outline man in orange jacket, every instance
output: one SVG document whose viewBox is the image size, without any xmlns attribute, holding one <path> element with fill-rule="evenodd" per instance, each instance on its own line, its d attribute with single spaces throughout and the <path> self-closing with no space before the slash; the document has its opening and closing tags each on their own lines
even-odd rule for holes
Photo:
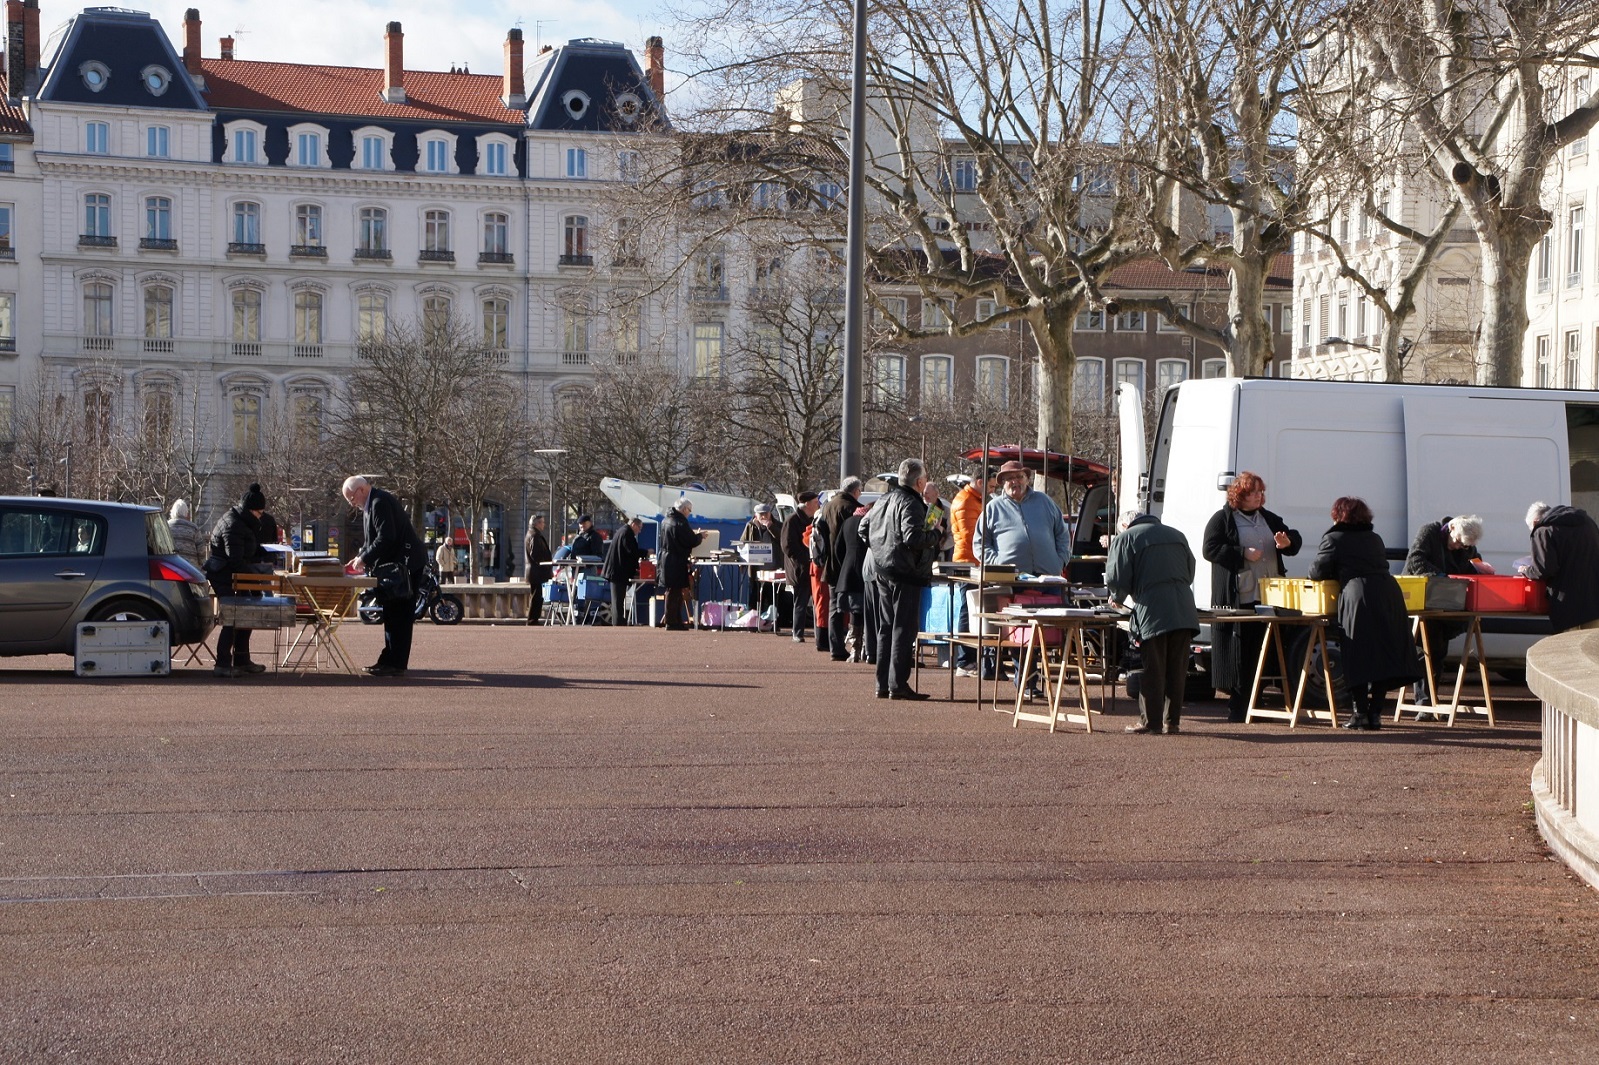
<svg viewBox="0 0 1599 1065">
<path fill-rule="evenodd" d="M 977 564 L 978 560 L 974 552 L 974 532 L 988 497 L 997 489 L 997 480 L 991 476 L 985 484 L 982 480 L 982 471 L 980 467 L 973 471 L 973 477 L 955 496 L 951 503 L 951 519 L 954 544 L 952 561 Z M 956 648 L 955 662 L 958 676 L 975 676 L 977 663 L 976 650 L 970 647 L 962 646 Z M 960 631 L 970 631 L 971 601 L 976 593 L 969 593 L 962 596 L 957 606 L 956 628 Z"/>
</svg>

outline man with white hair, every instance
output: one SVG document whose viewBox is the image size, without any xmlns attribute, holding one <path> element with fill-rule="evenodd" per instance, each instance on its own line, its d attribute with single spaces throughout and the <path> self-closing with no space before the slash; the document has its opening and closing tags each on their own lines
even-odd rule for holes
<svg viewBox="0 0 1599 1065">
<path fill-rule="evenodd" d="M 406 570 L 408 587 L 404 596 L 391 596 L 383 599 L 384 648 L 375 664 L 364 668 L 364 672 L 377 677 L 404 676 L 408 668 L 414 624 L 413 597 L 426 566 L 428 553 L 403 507 L 395 496 L 370 484 L 363 476 L 351 476 L 343 482 L 342 493 L 349 505 L 362 512 L 364 544 L 350 564 L 352 572 L 369 574 L 382 580 L 386 572 L 397 566 Z"/>
<path fill-rule="evenodd" d="M 1131 634 L 1140 644 L 1142 671 L 1138 695 L 1139 721 L 1125 731 L 1141 734 L 1179 734 L 1191 644 L 1199 629 L 1193 586 L 1196 562 L 1182 531 L 1163 525 L 1156 516 L 1135 511 L 1122 515 L 1122 531 L 1110 541 L 1105 576 L 1112 601 L 1132 600 Z"/>
<path fill-rule="evenodd" d="M 933 562 L 946 534 L 947 517 L 931 516 L 923 495 L 928 479 L 924 465 L 917 459 L 905 459 L 898 468 L 898 481 L 860 523 L 860 535 L 870 547 L 870 562 L 876 584 L 877 601 L 882 611 L 877 621 L 876 673 L 878 698 L 921 700 L 930 697 L 909 687 L 912 663 L 920 623 L 922 590 L 931 583 Z"/>
<path fill-rule="evenodd" d="M 665 626 L 668 630 L 681 631 L 692 627 L 684 620 L 693 569 L 692 554 L 703 538 L 703 534 L 694 531 L 689 525 L 688 516 L 692 511 L 692 503 L 686 496 L 680 498 L 662 520 L 658 534 L 657 559 L 657 581 L 665 590 Z"/>
<path fill-rule="evenodd" d="M 1529 508 L 1526 518 L 1531 537 L 1531 563 L 1524 571 L 1529 578 L 1546 581 L 1549 593 L 1549 619 L 1556 632 L 1578 629 L 1599 628 L 1599 527 L 1587 512 L 1574 507 L 1536 502 Z"/>
<path fill-rule="evenodd" d="M 1478 515 L 1462 515 L 1424 524 L 1417 533 L 1408 553 L 1403 571 L 1405 575 L 1439 576 L 1492 574 L 1494 569 L 1481 559 L 1476 546 L 1483 533 L 1483 521 Z M 1434 664 L 1441 670 L 1446 660 L 1450 641 L 1466 632 L 1466 625 L 1443 622 L 1427 622 L 1425 626 L 1425 643 L 1431 650 Z M 1428 682 L 1424 677 L 1413 686 L 1411 705 L 1424 706 L 1432 704 Z"/>
</svg>

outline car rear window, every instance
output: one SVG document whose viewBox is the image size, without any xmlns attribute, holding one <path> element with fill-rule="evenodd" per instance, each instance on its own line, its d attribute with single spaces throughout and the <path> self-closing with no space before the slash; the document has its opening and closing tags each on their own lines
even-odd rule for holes
<svg viewBox="0 0 1599 1065">
<path fill-rule="evenodd" d="M 145 515 L 148 555 L 171 555 L 177 553 L 170 529 L 159 511 L 149 511 Z"/>
<path fill-rule="evenodd" d="M 101 518 L 93 515 L 40 507 L 18 507 L 0 510 L 0 557 L 80 555 L 103 556 L 106 542 L 106 522 Z"/>
</svg>

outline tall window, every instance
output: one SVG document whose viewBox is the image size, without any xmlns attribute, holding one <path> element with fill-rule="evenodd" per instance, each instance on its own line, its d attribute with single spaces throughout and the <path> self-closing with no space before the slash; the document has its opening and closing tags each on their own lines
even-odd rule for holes
<svg viewBox="0 0 1599 1065">
<path fill-rule="evenodd" d="M 104 122 L 88 122 L 85 127 L 85 149 L 88 154 L 107 154 L 109 150 L 109 125 Z"/>
<path fill-rule="evenodd" d="M 509 347 L 508 331 L 509 327 L 510 303 L 505 298 L 493 297 L 482 300 L 482 341 L 485 349 L 491 351 L 506 351 Z"/>
<path fill-rule="evenodd" d="M 1169 389 L 1179 384 L 1187 378 L 1189 366 L 1186 360 L 1174 359 L 1164 359 L 1157 362 L 1156 397 L 1163 395 Z"/>
<path fill-rule="evenodd" d="M 15 254 L 13 243 L 13 205 L 9 203 L 0 203 L 0 258 L 12 258 Z"/>
<path fill-rule="evenodd" d="M 904 356 L 890 354 L 877 356 L 874 366 L 874 382 L 879 400 L 887 404 L 897 405 L 904 402 L 906 395 L 906 371 Z"/>
<path fill-rule="evenodd" d="M 1144 311 L 1126 311 L 1116 316 L 1116 332 L 1124 332 L 1141 333 L 1146 331 L 1146 316 Z"/>
<path fill-rule="evenodd" d="M 144 290 L 144 337 L 148 339 L 170 339 L 173 335 L 173 289 L 165 285 L 149 285 Z"/>
<path fill-rule="evenodd" d="M 921 324 L 923 329 L 941 329 L 949 327 L 950 315 L 947 303 L 940 299 L 925 299 L 922 301 Z"/>
<path fill-rule="evenodd" d="M 322 207 L 314 204 L 301 204 L 296 207 L 295 234 L 295 244 L 302 247 L 323 247 L 323 222 Z"/>
<path fill-rule="evenodd" d="M 144 434 L 148 443 L 160 447 L 170 444 L 173 435 L 174 415 L 174 398 L 173 393 L 164 389 L 152 389 L 144 392 L 143 420 Z"/>
<path fill-rule="evenodd" d="M 1007 359 L 995 356 L 982 356 L 977 359 L 976 368 L 976 385 L 979 396 L 988 403 L 1001 407 L 1008 406 L 1009 395 L 1008 386 L 1008 373 L 1009 363 Z"/>
<path fill-rule="evenodd" d="M 385 138 L 378 136 L 367 135 L 361 138 L 361 168 L 369 170 L 382 170 L 386 168 L 388 153 Z"/>
<path fill-rule="evenodd" d="M 1568 251 L 1566 287 L 1579 287 L 1582 283 L 1584 207 L 1578 206 L 1570 208 L 1568 215 Z"/>
<path fill-rule="evenodd" d="M 295 391 L 292 400 L 292 430 L 296 444 L 303 450 L 310 451 L 315 449 L 321 444 L 324 424 L 324 399 L 320 393 L 307 390 Z"/>
<path fill-rule="evenodd" d="M 1541 335 L 1536 338 L 1535 344 L 1536 360 L 1536 387 L 1546 388 L 1554 386 L 1554 369 L 1552 365 L 1552 358 L 1550 337 L 1546 335 Z"/>
<path fill-rule="evenodd" d="M 1225 359 L 1219 358 L 1210 358 L 1203 361 L 1201 365 L 1201 379 L 1213 379 L 1225 377 L 1226 367 Z"/>
<path fill-rule="evenodd" d="M 428 172 L 435 173 L 444 173 L 448 171 L 448 142 L 440 139 L 432 139 L 425 142 L 425 167 Z"/>
<path fill-rule="evenodd" d="M 641 155 L 638 151 L 629 150 L 619 152 L 617 156 L 618 174 L 618 179 L 623 182 L 636 182 L 640 180 L 642 169 Z"/>
<path fill-rule="evenodd" d="M 252 202 L 239 202 L 234 204 L 233 213 L 233 244 L 256 247 L 261 246 L 261 210 L 259 204 Z"/>
<path fill-rule="evenodd" d="M 323 322 L 322 318 L 323 298 L 319 292 L 303 290 L 294 293 L 294 341 L 297 347 L 320 346 L 323 341 Z"/>
<path fill-rule="evenodd" d="M 424 340 L 431 343 L 439 343 L 447 336 L 452 312 L 451 298 L 445 295 L 435 294 L 424 298 L 422 308 L 422 321 Z"/>
<path fill-rule="evenodd" d="M 107 391 L 96 388 L 84 393 L 84 435 L 91 445 L 104 446 L 110 442 L 112 418 L 112 395 Z"/>
<path fill-rule="evenodd" d="M 145 237 L 150 240 L 163 242 L 172 240 L 172 201 L 169 197 L 153 196 L 145 200 Z"/>
<path fill-rule="evenodd" d="M 945 355 L 928 355 L 921 358 L 921 368 L 920 399 L 924 405 L 932 403 L 947 404 L 953 399 L 953 358 Z"/>
<path fill-rule="evenodd" d="M 374 291 L 362 291 L 357 297 L 357 338 L 361 341 L 381 341 L 387 334 L 387 317 L 388 301 L 385 293 Z"/>
<path fill-rule="evenodd" d="M 170 131 L 168 127 L 162 126 L 151 126 L 146 129 L 146 155 L 155 158 L 169 158 L 169 149 Z"/>
<path fill-rule="evenodd" d="M 113 293 L 111 284 L 103 282 L 92 282 L 85 285 L 83 290 L 84 306 L 84 329 L 86 337 L 95 338 L 109 338 L 114 335 L 113 320 Z"/>
<path fill-rule="evenodd" d="M 1307 347 L 1311 344 L 1314 325 L 1311 300 L 1306 299 L 1302 301 L 1301 326 L 1302 335 L 1301 340 L 1302 345 Z"/>
<path fill-rule="evenodd" d="M 587 236 L 588 230 L 588 217 L 580 215 L 566 216 L 564 224 L 561 262 L 570 263 L 586 263 L 589 259 Z"/>
<path fill-rule="evenodd" d="M 509 217 L 505 214 L 492 212 L 484 215 L 483 222 L 483 253 L 495 257 L 502 257 L 508 254 Z"/>
<path fill-rule="evenodd" d="M 582 353 L 585 357 L 590 348 L 592 319 L 585 310 L 568 310 L 564 316 L 563 331 L 563 352 L 574 354 Z"/>
<path fill-rule="evenodd" d="M 838 183 L 830 181 L 823 181 L 816 185 L 817 206 L 819 210 L 828 211 L 841 209 L 843 205 L 843 199 L 842 188 Z"/>
<path fill-rule="evenodd" d="M 962 159 L 955 163 L 953 169 L 953 183 L 954 191 L 962 193 L 976 192 L 978 181 L 978 172 L 975 160 L 969 159 Z"/>
<path fill-rule="evenodd" d="M 694 372 L 696 377 L 705 378 L 720 377 L 722 370 L 724 324 L 720 322 L 697 322 L 694 326 Z"/>
<path fill-rule="evenodd" d="M 7 292 L 0 292 L 0 351 L 16 351 L 16 338 L 14 318 L 15 294 Z M 0 420 L 0 440 L 9 439 L 4 434 L 9 422 L 5 420 Z"/>
<path fill-rule="evenodd" d="M 253 393 L 235 393 L 231 400 L 232 441 L 234 452 L 254 455 L 260 448 L 261 396 Z"/>
<path fill-rule="evenodd" d="M 1570 389 L 1579 388 L 1581 345 L 1581 333 L 1577 330 L 1570 330 L 1565 335 L 1565 356 L 1563 380 L 1563 387 Z"/>
<path fill-rule="evenodd" d="M 614 348 L 619 354 L 636 354 L 642 350 L 642 336 L 641 309 L 638 303 L 629 303 L 619 309 L 613 318 Z"/>
<path fill-rule="evenodd" d="M 566 151 L 565 176 L 569 178 L 587 179 L 587 154 L 585 149 L 579 148 L 568 148 Z"/>
<path fill-rule="evenodd" d="M 1115 363 L 1115 378 L 1117 386 L 1129 385 L 1138 389 L 1142 395 L 1144 387 L 1145 363 L 1140 359 L 1118 359 Z"/>
<path fill-rule="evenodd" d="M 447 210 L 436 209 L 425 212 L 424 221 L 424 250 L 431 252 L 447 252 L 451 250 L 450 226 L 450 214 Z"/>
<path fill-rule="evenodd" d="M 1091 358 L 1079 358 L 1075 365 L 1073 383 L 1073 405 L 1076 409 L 1096 411 L 1103 410 L 1105 405 L 1105 367 L 1103 359 Z"/>
<path fill-rule="evenodd" d="M 16 435 L 15 424 L 15 389 L 10 387 L 2 387 L 0 391 L 0 441 L 13 441 Z"/>
<path fill-rule="evenodd" d="M 1548 293 L 1551 288 L 1551 281 L 1553 265 L 1553 234 L 1545 234 L 1538 246 L 1536 257 L 1535 273 L 1536 289 L 1538 293 Z"/>
<path fill-rule="evenodd" d="M 1590 93 L 1591 80 L 1589 76 L 1585 74 L 1573 80 L 1569 104 L 1563 109 L 1567 111 L 1575 110 L 1585 104 Z M 1574 156 L 1584 155 L 1588 150 L 1588 136 L 1583 136 L 1573 141 L 1569 147 L 1569 155 Z"/>
<path fill-rule="evenodd" d="M 233 146 L 233 156 L 235 163 L 254 164 L 257 160 L 257 134 L 255 130 L 249 129 L 238 129 L 234 131 Z"/>
<path fill-rule="evenodd" d="M 1103 332 L 1105 327 L 1105 320 L 1103 310 L 1091 308 L 1077 314 L 1074 325 L 1074 330 L 1080 332 Z"/>
<path fill-rule="evenodd" d="M 387 214 L 385 209 L 376 207 L 367 207 L 360 210 L 359 215 L 358 250 L 369 255 L 380 255 L 388 251 L 387 227 Z"/>
<path fill-rule="evenodd" d="M 235 354 L 259 354 L 259 346 L 261 339 L 262 292 L 252 288 L 241 288 L 231 291 L 231 335 Z"/>
<path fill-rule="evenodd" d="M 320 167 L 322 163 L 322 139 L 320 133 L 310 132 L 302 132 L 297 135 L 296 142 L 297 155 L 296 160 L 298 166 L 305 167 Z"/>
<path fill-rule="evenodd" d="M 92 238 L 108 238 L 112 235 L 110 217 L 110 195 L 90 193 L 84 196 L 85 210 L 83 235 Z"/>
<path fill-rule="evenodd" d="M 486 176 L 505 176 L 508 171 L 507 157 L 508 157 L 507 147 L 503 142 L 491 141 L 485 145 L 483 156 L 483 171 Z"/>
</svg>

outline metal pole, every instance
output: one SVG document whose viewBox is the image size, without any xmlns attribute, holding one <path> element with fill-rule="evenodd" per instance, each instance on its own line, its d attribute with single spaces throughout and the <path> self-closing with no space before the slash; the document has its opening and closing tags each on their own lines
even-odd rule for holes
<svg viewBox="0 0 1599 1065">
<path fill-rule="evenodd" d="M 843 356 L 842 404 L 840 430 L 840 474 L 841 478 L 861 473 L 862 424 L 863 418 L 862 370 L 865 304 L 864 281 L 864 183 L 866 116 L 866 0 L 855 0 L 850 124 L 845 287 L 845 340 Z"/>
</svg>

